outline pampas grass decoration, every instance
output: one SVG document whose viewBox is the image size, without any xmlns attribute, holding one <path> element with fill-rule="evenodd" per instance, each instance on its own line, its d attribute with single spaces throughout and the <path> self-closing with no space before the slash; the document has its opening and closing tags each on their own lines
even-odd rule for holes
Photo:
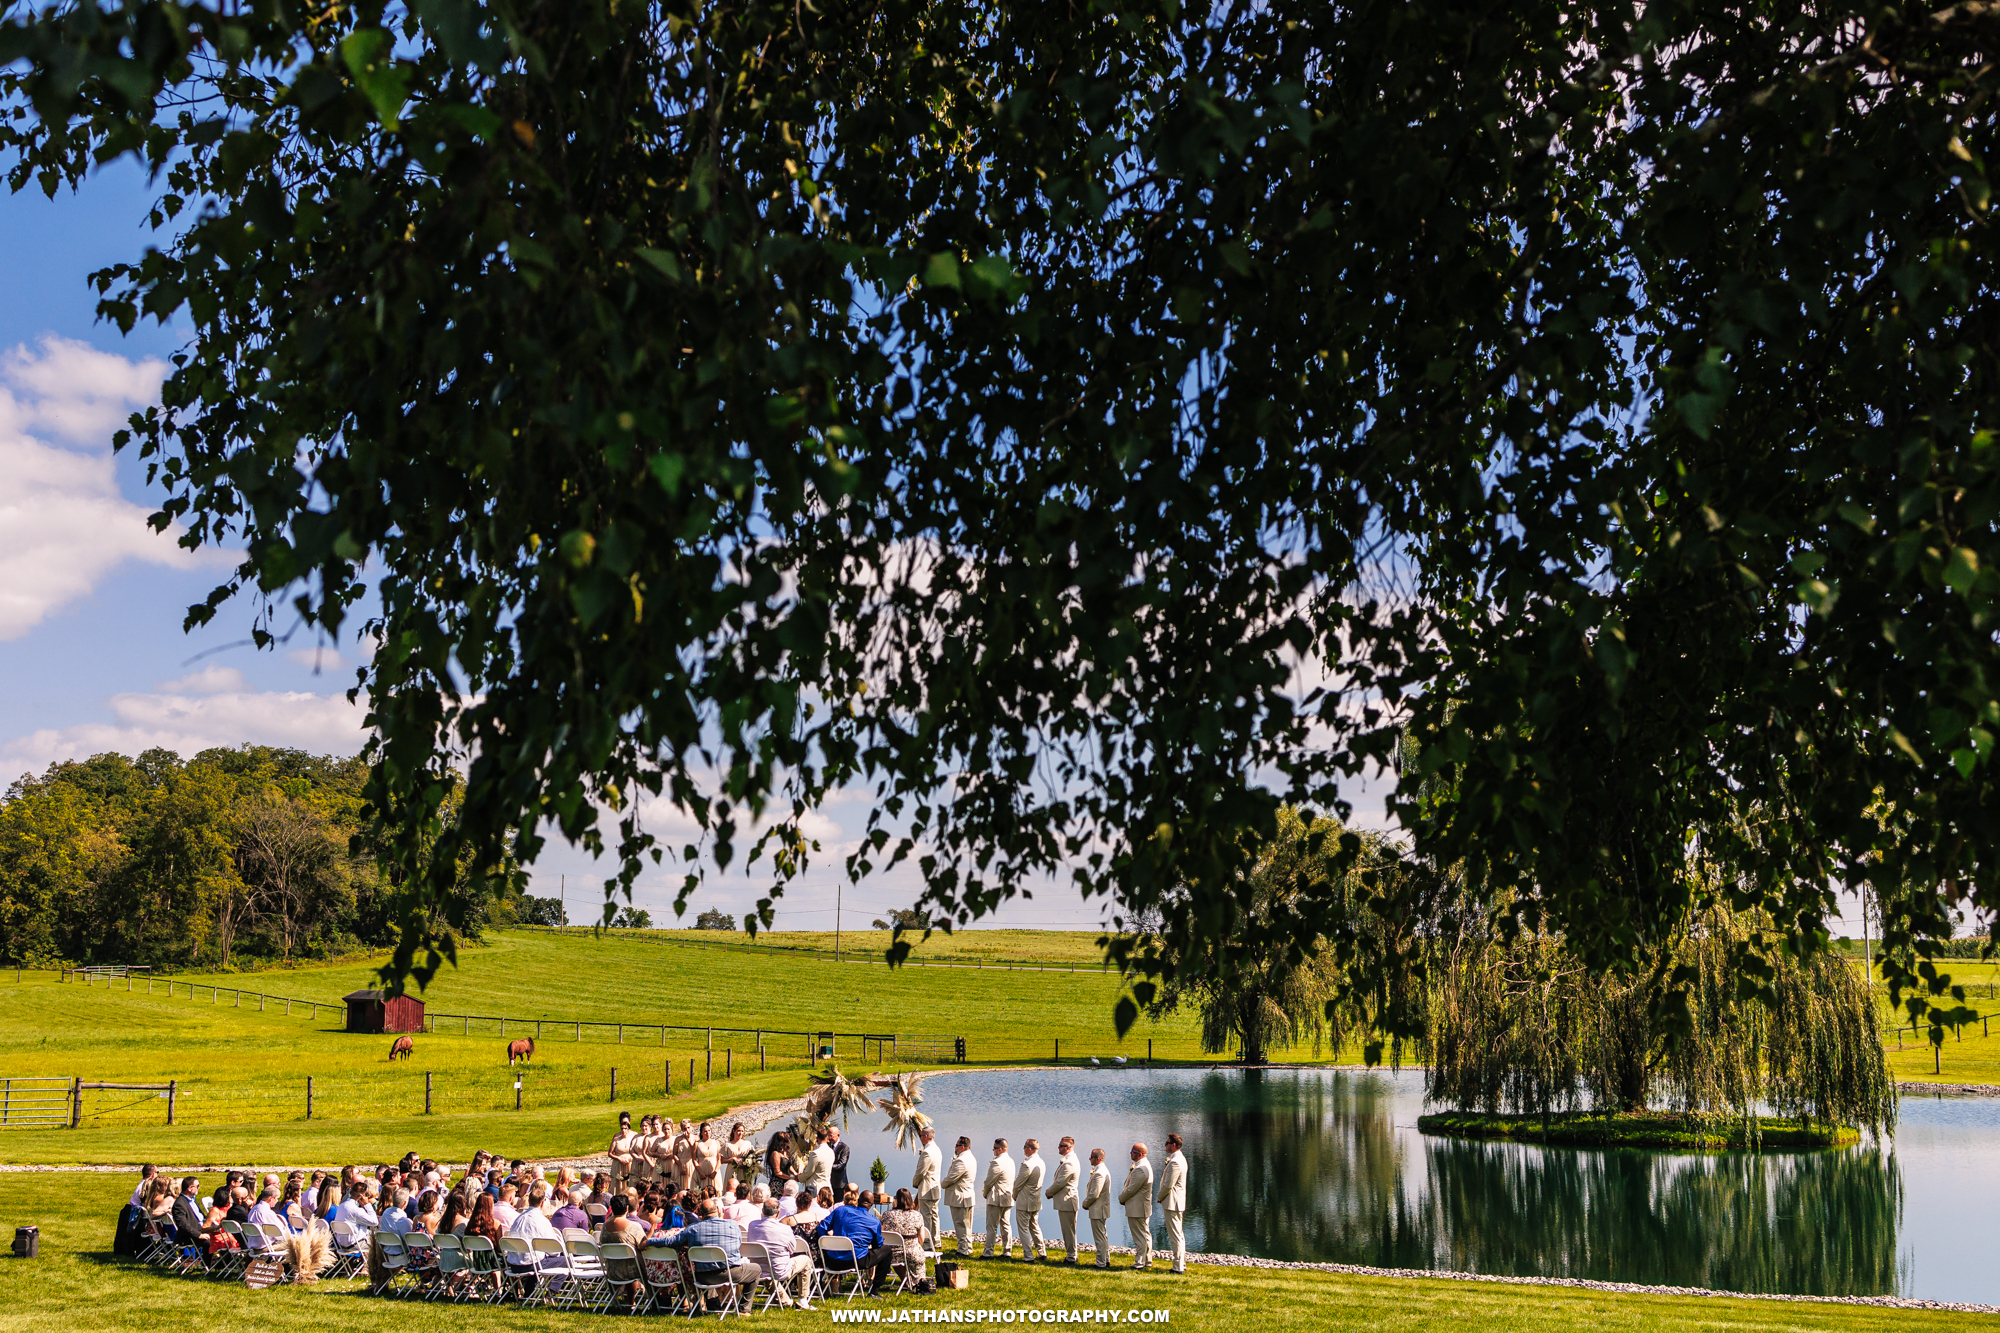
<svg viewBox="0 0 2000 1333">
<path fill-rule="evenodd" d="M 907 1149 L 917 1142 L 920 1131 L 931 1126 L 931 1118 L 915 1109 L 923 1101 L 920 1089 L 924 1074 L 912 1072 L 898 1075 L 890 1081 L 890 1095 L 877 1100 L 876 1105 L 886 1113 L 899 1149 Z"/>
<path fill-rule="evenodd" d="M 286 1239 L 287 1260 L 295 1282 L 308 1283 L 315 1281 L 334 1262 L 333 1241 L 330 1228 L 315 1220 L 302 1232 L 293 1234 Z"/>
</svg>

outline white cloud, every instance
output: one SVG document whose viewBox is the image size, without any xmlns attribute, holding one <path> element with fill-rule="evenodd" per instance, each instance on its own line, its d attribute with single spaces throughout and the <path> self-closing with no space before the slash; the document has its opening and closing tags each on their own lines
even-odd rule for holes
<svg viewBox="0 0 2000 1333">
<path fill-rule="evenodd" d="M 186 568 L 203 559 L 177 547 L 173 533 L 157 533 L 146 524 L 148 510 L 119 494 L 109 440 L 131 412 L 155 401 L 167 366 L 155 358 L 135 362 L 48 334 L 32 349 L 22 344 L 0 354 L 0 538 L 0 640 L 21 637 L 60 606 L 89 594 L 104 574 L 121 562 L 134 559 Z"/>
<path fill-rule="evenodd" d="M 158 746 L 188 757 L 204 749 L 251 743 L 298 748 L 318 753 L 355 754 L 364 743 L 365 704 L 348 702 L 344 695 L 295 692 L 251 692 L 241 689 L 241 675 L 230 668 L 215 668 L 169 683 L 158 692 L 118 694 L 107 701 L 114 721 L 35 731 L 0 746 L 0 781 L 9 781 L 25 772 L 39 772 L 50 763 L 111 751 L 133 755 Z M 239 688 L 210 691 L 192 682 L 235 684 Z"/>
<path fill-rule="evenodd" d="M 233 667 L 211 666 L 177 679 L 156 684 L 155 690 L 160 693 L 180 695 L 210 695 L 226 693 L 241 693 L 247 690 L 247 683 L 241 671 Z"/>
</svg>

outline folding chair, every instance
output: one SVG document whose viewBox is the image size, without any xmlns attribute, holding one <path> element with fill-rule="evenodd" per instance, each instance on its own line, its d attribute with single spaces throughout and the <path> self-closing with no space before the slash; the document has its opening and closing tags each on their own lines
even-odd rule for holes
<svg viewBox="0 0 2000 1333">
<path fill-rule="evenodd" d="M 923 1259 L 925 1252 L 919 1249 L 917 1258 L 913 1262 L 903 1236 L 897 1233 L 884 1231 L 883 1237 L 891 1252 L 890 1276 L 896 1283 L 894 1289 L 883 1293 L 890 1296 L 899 1295 L 913 1290 L 924 1275 Z"/>
<path fill-rule="evenodd" d="M 654 1295 L 635 1250 L 629 1245 L 615 1242 L 599 1247 L 599 1256 L 603 1270 L 603 1279 L 609 1292 L 604 1308 L 608 1311 L 621 1295 L 627 1301 L 629 1314 L 641 1314 L 654 1305 Z"/>
<path fill-rule="evenodd" d="M 819 1239 L 821 1290 L 832 1298 L 840 1297 L 840 1281 L 848 1276 L 855 1280 L 846 1297 L 849 1302 L 865 1287 L 865 1278 L 859 1266 L 859 1258 L 854 1243 L 847 1238 L 829 1234 Z"/>
<path fill-rule="evenodd" d="M 349 1224 L 336 1220 L 330 1225 L 333 1242 L 334 1262 L 323 1276 L 332 1279 L 346 1278 L 365 1270 L 366 1254 L 366 1241 L 360 1238 Z"/>
<path fill-rule="evenodd" d="M 664 1309 L 669 1315 L 679 1313 L 687 1299 L 679 1258 L 675 1251 L 665 1247 L 653 1246 L 644 1250 L 640 1257 L 640 1266 L 655 1308 Z"/>
<path fill-rule="evenodd" d="M 711 1311 L 724 1319 L 731 1313 L 742 1314 L 738 1290 L 726 1252 L 720 1246 L 692 1246 L 687 1252 L 687 1261 L 694 1275 L 695 1291 L 701 1300 L 709 1303 Z M 704 1265 L 720 1269 L 719 1275 L 705 1278 L 700 1274 Z M 715 1295 L 721 1293 L 720 1308 L 715 1308 Z"/>
<path fill-rule="evenodd" d="M 467 1268 L 461 1238 L 449 1232 L 442 1232 L 434 1238 L 436 1243 L 436 1280 L 429 1293 L 431 1299 L 455 1297 L 455 1281 Z"/>
<path fill-rule="evenodd" d="M 537 1261 L 536 1270 L 538 1279 L 531 1303 L 559 1306 L 564 1302 L 563 1292 L 572 1276 L 568 1253 L 560 1240 L 547 1237 L 535 1237 L 530 1240 Z"/>
<path fill-rule="evenodd" d="M 573 1240 L 582 1240 L 595 1242 L 596 1238 L 589 1230 L 571 1227 L 561 1228 L 559 1233 L 562 1239 L 566 1242 Z"/>
<path fill-rule="evenodd" d="M 225 1279 L 234 1278 L 247 1268 L 251 1253 L 245 1246 L 243 1232 L 237 1223 L 225 1220 L 220 1223 L 220 1230 L 237 1242 L 236 1247 L 219 1251 L 212 1258 L 210 1277 Z"/>
<path fill-rule="evenodd" d="M 377 1261 L 383 1272 L 383 1277 L 371 1286 L 370 1293 L 378 1297 L 390 1294 L 398 1278 L 406 1275 L 410 1264 L 409 1252 L 401 1236 L 391 1231 L 382 1231 L 374 1238 L 378 1252 Z"/>
<path fill-rule="evenodd" d="M 784 1294 L 784 1284 L 776 1278 L 776 1257 L 770 1253 L 770 1247 L 760 1242 L 745 1241 L 740 1243 L 739 1249 L 744 1262 L 757 1264 L 761 1274 L 750 1290 L 745 1312 L 759 1312 L 757 1297 L 760 1291 L 767 1293 L 760 1311 L 767 1312 Z M 791 1255 L 782 1256 L 789 1261 Z"/>
<path fill-rule="evenodd" d="M 402 1237 L 409 1261 L 406 1270 L 415 1279 L 404 1295 L 416 1297 L 425 1296 L 429 1287 L 437 1281 L 438 1263 L 438 1252 L 434 1238 L 427 1233 L 413 1230 Z"/>
<path fill-rule="evenodd" d="M 206 1274 L 207 1268 L 205 1247 L 200 1237 L 191 1237 L 175 1226 L 175 1252 L 166 1264 L 167 1270 L 180 1276 L 191 1277 Z"/>
<path fill-rule="evenodd" d="M 461 1301 L 474 1299 L 488 1303 L 499 1300 L 503 1292 L 500 1257 L 491 1240 L 483 1236 L 471 1235 L 461 1238 L 461 1248 L 464 1259 L 464 1268 L 468 1276 L 458 1296 Z"/>
<path fill-rule="evenodd" d="M 139 1261 L 151 1265 L 167 1265 L 175 1256 L 179 1247 L 177 1232 L 169 1219 L 149 1219 L 147 1224 L 146 1243 L 138 1256 Z"/>
<path fill-rule="evenodd" d="M 565 1242 L 572 1279 L 564 1306 L 598 1311 L 607 1307 L 612 1298 L 598 1246 L 592 1240 L 569 1238 Z"/>
<path fill-rule="evenodd" d="M 501 1262 L 503 1290 L 511 1293 L 516 1300 L 524 1304 L 530 1303 L 532 1298 L 532 1280 L 536 1272 L 534 1250 L 527 1240 L 519 1237 L 505 1236 L 499 1241 L 498 1252 Z"/>
<path fill-rule="evenodd" d="M 600 1204 L 586 1204 L 584 1210 L 592 1225 L 593 1229 L 600 1229 L 606 1220 L 608 1211 L 606 1205 Z"/>
</svg>

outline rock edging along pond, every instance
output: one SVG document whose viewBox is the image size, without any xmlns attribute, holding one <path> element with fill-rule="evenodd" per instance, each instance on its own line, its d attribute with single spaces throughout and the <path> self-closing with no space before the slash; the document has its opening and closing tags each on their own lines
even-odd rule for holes
<svg viewBox="0 0 2000 1333">
<path fill-rule="evenodd" d="M 1794 1149 L 1844 1146 L 1858 1142 L 1858 1132 L 1849 1126 L 1802 1125 L 1798 1120 L 1759 1118 L 1754 1142 L 1742 1118 L 1701 1115 L 1692 1117 L 1650 1112 L 1609 1114 L 1586 1112 L 1539 1117 L 1460 1112 L 1422 1115 L 1415 1122 L 1420 1133 L 1447 1137 L 1502 1140 L 1565 1146 L 1670 1148 L 1683 1150 Z"/>
</svg>

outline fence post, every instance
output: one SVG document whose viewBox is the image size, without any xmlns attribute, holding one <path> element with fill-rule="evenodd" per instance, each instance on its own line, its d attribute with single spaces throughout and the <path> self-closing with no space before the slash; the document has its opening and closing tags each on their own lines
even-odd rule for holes
<svg viewBox="0 0 2000 1333">
<path fill-rule="evenodd" d="M 313 1118 L 313 1101 L 314 1085 L 313 1076 L 306 1076 L 306 1108 L 305 1117 L 308 1122 Z"/>
<path fill-rule="evenodd" d="M 81 1083 L 80 1076 L 73 1076 L 71 1095 L 72 1105 L 71 1123 L 70 1127 L 76 1130 L 80 1121 L 81 1091 Z"/>
<path fill-rule="evenodd" d="M 712 1048 L 705 1052 L 705 1058 L 704 1081 L 712 1081 L 713 1073 L 712 1069 L 713 1059 L 713 1053 Z"/>
<path fill-rule="evenodd" d="M 573 1040 L 580 1043 L 580 1022 L 574 1023 Z"/>
<path fill-rule="evenodd" d="M 167 1123 L 170 1127 L 175 1124 L 177 1091 L 177 1078 L 169 1081 L 168 1092 Z"/>
<path fill-rule="evenodd" d="M 518 1112 L 522 1109 L 522 1078 L 517 1074 L 514 1081 L 515 1101 L 515 1105 L 514 1109 Z"/>
<path fill-rule="evenodd" d="M 664 1063 L 663 1095 L 671 1095 L 671 1061 Z"/>
<path fill-rule="evenodd" d="M 1149 1068 L 1153 1060 L 1153 1039 L 1148 1038 L 1148 1050 L 1147 1061 Z"/>
<path fill-rule="evenodd" d="M 690 1066 L 690 1071 L 688 1080 L 690 1092 L 692 1091 L 695 1084 L 695 1060 L 691 1057 L 689 1062 Z"/>
<path fill-rule="evenodd" d="M 617 1024 L 617 1044 L 622 1045 L 623 1039 L 623 1023 Z"/>
<path fill-rule="evenodd" d="M 733 1047 L 725 1050 L 725 1078 L 733 1078 Z"/>
<path fill-rule="evenodd" d="M 610 1069 L 610 1102 L 615 1103 L 617 1099 L 617 1070 L 615 1066 Z"/>
<path fill-rule="evenodd" d="M 758 1050 L 760 1061 L 760 1072 L 767 1071 L 767 1060 L 766 1049 L 760 1040 Z"/>
<path fill-rule="evenodd" d="M 505 1031 L 505 1020 L 504 1016 L 499 1019 L 500 1025 L 500 1035 L 504 1038 L 506 1034 Z"/>
<path fill-rule="evenodd" d="M 433 1074 L 428 1069 L 425 1073 L 425 1104 L 424 1115 L 432 1115 L 433 1081 Z"/>
</svg>

